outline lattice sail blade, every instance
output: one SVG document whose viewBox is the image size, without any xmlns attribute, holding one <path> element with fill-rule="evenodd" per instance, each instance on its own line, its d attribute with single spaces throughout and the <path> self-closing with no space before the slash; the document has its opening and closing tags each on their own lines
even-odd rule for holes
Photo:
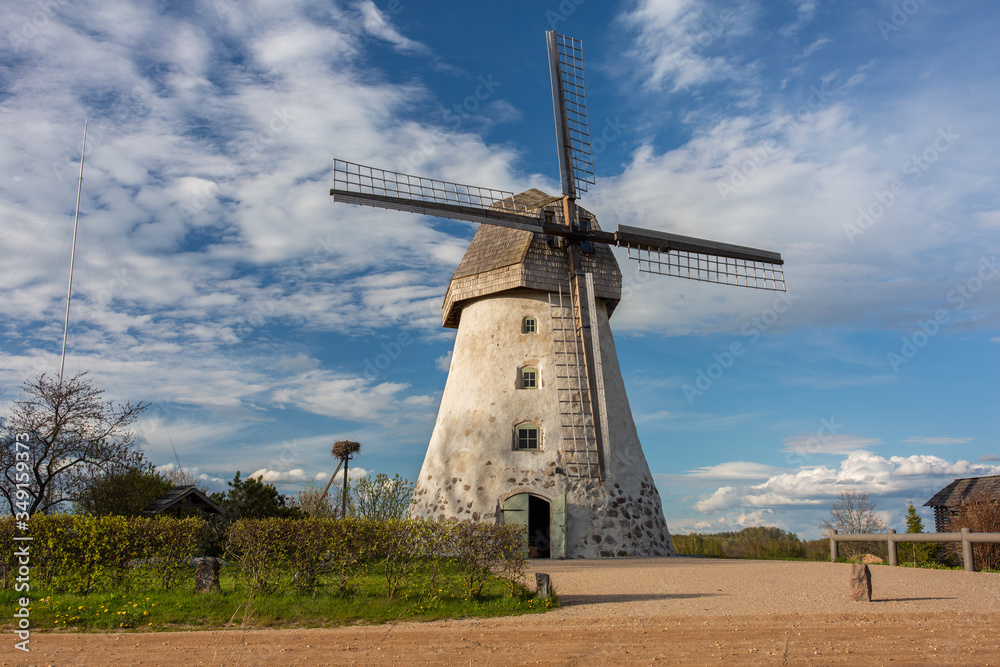
<svg viewBox="0 0 1000 667">
<path fill-rule="evenodd" d="M 638 261 L 640 271 L 707 282 L 776 291 L 786 291 L 783 273 L 783 261 L 779 253 L 650 230 L 621 226 L 615 234 L 615 241 L 617 245 L 628 249 L 629 258 Z"/>
<path fill-rule="evenodd" d="M 364 205 L 474 222 L 498 225 L 534 232 L 542 230 L 542 219 L 531 214 L 524 203 L 517 201 L 513 193 L 495 189 L 448 182 L 390 171 L 335 159 L 333 185 L 330 193 L 336 202 Z"/>
<path fill-rule="evenodd" d="M 546 33 L 561 176 L 564 193 L 576 198 L 578 193 L 587 191 L 587 186 L 595 182 L 584 80 L 584 70 L 582 50 L 582 41 L 550 31 Z"/>
</svg>

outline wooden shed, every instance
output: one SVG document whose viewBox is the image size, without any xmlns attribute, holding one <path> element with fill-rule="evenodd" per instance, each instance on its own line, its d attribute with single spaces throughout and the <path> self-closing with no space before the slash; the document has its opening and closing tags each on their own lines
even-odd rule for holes
<svg viewBox="0 0 1000 667">
<path fill-rule="evenodd" d="M 991 476 L 956 479 L 937 493 L 923 505 L 933 508 L 934 512 L 936 532 L 948 532 L 948 523 L 966 501 L 975 496 L 983 495 L 1000 500 L 1000 475 Z"/>
<path fill-rule="evenodd" d="M 189 516 L 196 510 L 201 510 L 210 514 L 224 514 L 225 510 L 194 485 L 185 485 L 171 489 L 158 499 L 143 509 L 142 514 L 146 516 L 155 516 L 163 514 L 173 514 L 179 518 Z"/>
</svg>

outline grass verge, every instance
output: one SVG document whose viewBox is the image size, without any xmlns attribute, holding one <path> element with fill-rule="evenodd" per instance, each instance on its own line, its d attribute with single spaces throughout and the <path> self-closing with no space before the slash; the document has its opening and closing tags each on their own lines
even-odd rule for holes
<svg viewBox="0 0 1000 667">
<path fill-rule="evenodd" d="M 340 596 L 334 583 L 322 585 L 310 593 L 283 591 L 267 594 L 251 593 L 231 568 L 222 568 L 219 591 L 203 594 L 193 593 L 193 577 L 187 577 L 170 591 L 155 590 L 132 581 L 131 589 L 80 594 L 32 590 L 30 610 L 31 626 L 37 631 L 103 632 L 129 630 L 150 632 L 188 629 L 333 627 L 351 624 L 377 624 L 395 621 L 425 621 L 457 618 L 507 616 L 543 612 L 558 605 L 557 597 L 545 602 L 523 587 L 517 586 L 512 596 L 510 583 L 501 579 L 490 579 L 479 597 L 467 597 L 458 571 L 449 568 L 437 575 L 432 589 L 429 579 L 416 575 L 392 599 L 386 598 L 384 573 L 376 569 L 353 580 L 351 596 Z M 23 594 L 7 589 L 0 592 L 0 601 L 11 608 Z M 3 630 L 11 630 L 14 626 L 7 622 Z"/>
</svg>

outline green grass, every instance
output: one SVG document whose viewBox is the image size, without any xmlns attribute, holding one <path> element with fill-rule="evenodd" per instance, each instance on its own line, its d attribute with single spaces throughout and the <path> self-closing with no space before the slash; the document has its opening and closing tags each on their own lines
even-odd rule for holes
<svg viewBox="0 0 1000 667">
<path fill-rule="evenodd" d="M 132 582 L 132 591 L 93 592 L 88 595 L 32 590 L 31 625 L 36 631 L 106 632 L 123 630 L 154 631 L 189 629 L 334 627 L 351 624 L 375 624 L 396 621 L 424 621 L 455 618 L 504 616 L 543 612 L 558 605 L 557 599 L 542 601 L 520 586 L 511 597 L 509 583 L 499 579 L 490 580 L 479 597 L 468 597 L 457 571 L 446 569 L 432 594 L 429 578 L 417 574 L 391 599 L 386 599 L 384 574 L 376 568 L 352 581 L 352 596 L 341 597 L 332 582 L 309 594 L 287 591 L 268 594 L 251 594 L 242 581 L 226 567 L 220 576 L 221 591 L 197 595 L 193 591 L 193 577 L 186 578 L 170 591 L 155 590 L 141 581 Z M 22 594 L 6 589 L 0 592 L 0 601 L 9 609 Z M 3 628 L 9 631 L 14 626 L 8 621 Z"/>
</svg>

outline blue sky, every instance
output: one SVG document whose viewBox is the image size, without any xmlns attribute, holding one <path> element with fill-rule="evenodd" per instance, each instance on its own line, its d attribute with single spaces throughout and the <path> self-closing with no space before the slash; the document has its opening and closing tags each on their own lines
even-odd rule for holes
<svg viewBox="0 0 1000 667">
<path fill-rule="evenodd" d="M 422 3 L 417 1 L 101 3 L 50 1 L 6 4 L 0 47 L 0 384 L 5 412 L 31 372 L 57 372 L 77 167 L 84 117 L 90 124 L 68 369 L 91 371 L 112 398 L 153 403 L 137 431 L 150 459 L 159 466 L 183 465 L 217 489 L 237 471 L 259 473 L 289 494 L 332 471 L 330 443 L 348 437 L 364 443 L 359 468 L 416 478 L 436 414 L 455 332 L 440 327 L 440 306 L 449 279 L 475 229 L 472 225 L 333 203 L 328 195 L 333 158 L 505 190 L 559 189 L 544 33 L 550 28 L 583 40 L 597 183 L 581 201 L 606 227 L 627 224 L 780 251 L 786 261 L 786 296 L 641 274 L 621 256 L 626 290 L 612 324 L 635 420 L 673 532 L 727 530 L 764 522 L 813 538 L 839 490 L 869 490 L 897 530 L 908 500 L 919 504 L 955 477 L 1000 473 L 996 396 L 1000 234 L 997 42 L 992 30 L 1000 14 L 994 3 L 694 0 Z"/>
</svg>

